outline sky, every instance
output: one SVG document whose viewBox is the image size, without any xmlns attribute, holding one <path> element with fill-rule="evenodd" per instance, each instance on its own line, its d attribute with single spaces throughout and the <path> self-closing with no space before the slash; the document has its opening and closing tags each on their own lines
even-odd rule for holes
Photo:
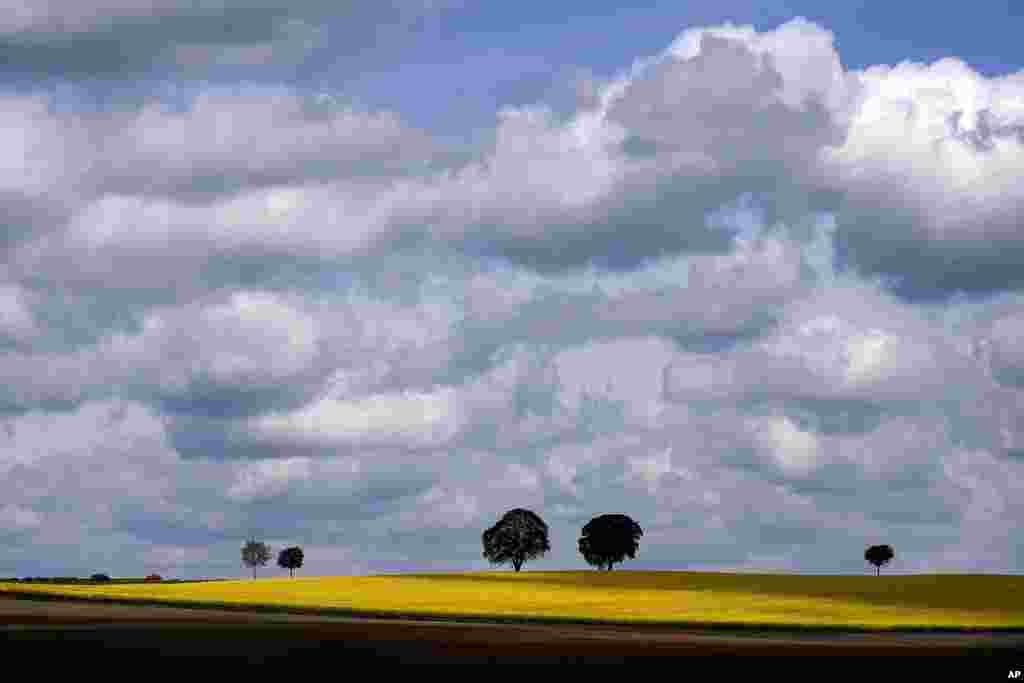
<svg viewBox="0 0 1024 683">
<path fill-rule="evenodd" d="M 637 555 L 615 569 L 872 574 L 863 550 L 884 542 L 896 551 L 885 573 L 1022 573 L 1024 548 L 1016 529 L 1024 516 L 1024 84 L 1023 13 L 1014 3 L 977 0 L 968 8 L 931 2 L 652 2 L 628 11 L 608 2 L 232 0 L 16 0 L 0 25 L 0 576 L 245 577 L 240 550 L 250 537 L 269 544 L 274 557 L 258 576 L 287 575 L 273 561 L 285 546 L 304 548 L 303 576 L 489 569 L 480 536 L 510 508 L 530 508 L 548 523 L 552 550 L 523 571 L 587 569 L 576 547 L 582 525 L 600 513 L 628 514 L 644 529 Z"/>
</svg>

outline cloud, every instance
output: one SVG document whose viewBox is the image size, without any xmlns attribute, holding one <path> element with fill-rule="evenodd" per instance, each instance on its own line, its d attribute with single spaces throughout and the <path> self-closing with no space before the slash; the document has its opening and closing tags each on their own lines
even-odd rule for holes
<svg viewBox="0 0 1024 683">
<path fill-rule="evenodd" d="M 0 529 L 5 535 L 11 533 L 17 533 L 38 528 L 42 522 L 42 517 L 37 513 L 31 509 L 11 504 L 6 504 L 0 511 Z"/>
<path fill-rule="evenodd" d="M 818 453 L 818 443 L 814 434 L 800 429 L 786 417 L 768 419 L 754 428 L 758 430 L 758 435 L 772 455 L 781 465 L 784 469 L 804 472 L 813 468 L 816 462 Z"/>
<path fill-rule="evenodd" d="M 293 483 L 308 481 L 310 476 L 309 460 L 304 458 L 291 458 L 279 460 L 258 462 L 248 465 L 239 473 L 235 482 L 227 492 L 229 498 L 244 500 L 260 497 L 272 497 L 286 492 Z"/>
<path fill-rule="evenodd" d="M 96 160 L 103 172 L 96 182 L 98 192 L 175 198 L 205 204 L 220 194 L 258 187 L 285 186 L 297 180 L 358 178 L 365 182 L 376 175 L 404 174 L 424 156 L 437 151 L 425 133 L 408 128 L 393 111 L 362 111 L 329 99 L 278 86 L 261 86 L 239 90 L 226 87 L 209 88 L 199 91 L 181 112 L 153 101 L 122 117 L 116 129 L 106 131 L 105 158 Z M 286 188 L 271 210 L 279 212 L 292 208 L 301 195 L 288 202 Z M 156 170 L 158 174 L 139 175 L 142 168 Z"/>
<path fill-rule="evenodd" d="M 140 3 L 115 0 L 86 0 L 72 6 L 58 2 L 19 2 L 0 22 L 0 43 L 9 56 L 4 69 L 10 75 L 44 77 L 57 74 L 63 77 L 125 79 L 166 72 L 208 76 L 219 67 L 293 68 L 330 45 L 335 53 L 356 62 L 364 52 L 380 61 L 384 45 L 392 47 L 419 22 L 434 16 L 451 3 L 388 1 L 371 5 L 304 0 L 287 3 L 271 0 L 209 0 L 187 3 L 164 0 L 149 0 Z M 362 57 L 361 65 L 373 64 Z"/>
<path fill-rule="evenodd" d="M 813 161 L 818 150 L 841 139 L 845 100 L 840 90 L 844 78 L 827 32 L 799 20 L 777 30 L 777 40 L 757 40 L 752 31 L 729 28 L 688 33 L 678 47 L 637 63 L 627 72 L 600 86 L 596 102 L 561 121 L 543 106 L 502 111 L 493 148 L 484 160 L 445 177 L 439 184 L 440 197 L 432 214 L 434 235 L 460 242 L 469 252 L 496 255 L 547 273 L 593 264 L 628 270 L 658 257 L 683 251 L 723 252 L 730 236 L 705 224 L 705 214 L 755 191 L 771 195 L 777 205 L 813 178 Z M 808 82 L 786 89 L 775 56 L 787 75 L 804 74 Z M 792 177 L 793 187 L 781 179 Z"/>
<path fill-rule="evenodd" d="M 797 19 L 768 32 L 735 25 L 687 29 L 667 48 L 592 86 L 569 112 L 540 102 L 499 112 L 492 130 L 459 143 L 408 126 L 406 112 L 368 109 L 319 97 L 304 86 L 196 84 L 196 95 L 177 106 L 150 99 L 98 110 L 68 106 L 41 82 L 33 95 L 2 95 L 0 111 L 12 153 L 0 165 L 0 207 L 11 219 L 0 262 L 0 536 L 5 574 L 116 571 L 235 575 L 240 544 L 253 534 L 278 546 L 303 544 L 316 574 L 408 568 L 484 568 L 479 533 L 507 510 L 528 505 L 550 523 L 553 549 L 545 567 L 579 567 L 578 529 L 597 513 L 628 513 L 646 529 L 637 567 L 864 571 L 863 548 L 870 542 L 892 542 L 905 569 L 935 565 L 1014 569 L 1022 559 L 1010 547 L 1024 443 L 1020 294 L 998 268 L 1015 258 L 1016 77 L 983 78 L 956 61 L 845 70 L 828 29 Z M 221 9 L 240 23 L 233 43 L 217 29 L 187 40 L 193 10 L 154 4 L 175 57 L 199 67 L 261 62 L 286 19 L 309 21 L 336 10 L 306 2 L 277 14 L 275 4 L 225 3 Z M 105 25 L 89 3 L 65 14 L 72 50 L 135 30 L 156 31 L 134 8 L 111 4 Z M 31 40 L 0 21 L 7 40 L 57 59 L 53 4 L 18 16 Z M 152 66 L 170 58 L 129 42 Z"/>
<path fill-rule="evenodd" d="M 957 291 L 984 293 L 1020 284 L 1010 265 L 1021 257 L 1015 216 L 1022 206 L 1019 182 L 1024 151 L 1019 101 L 1024 83 L 1018 73 L 986 79 L 953 57 L 929 65 L 907 62 L 893 67 L 877 65 L 855 74 L 859 89 L 858 104 L 844 145 L 827 150 L 822 162 L 830 183 L 843 190 L 843 204 L 838 216 L 838 239 L 845 261 L 863 274 L 883 277 L 905 296 L 930 299 Z"/>
<path fill-rule="evenodd" d="M 253 269 L 283 267 L 299 255 L 311 260 L 362 254 L 379 240 L 400 236 L 411 190 L 404 177 L 422 173 L 440 149 L 423 132 L 410 129 L 393 112 L 367 112 L 325 101 L 291 88 L 265 86 L 240 91 L 215 86 L 201 93 L 181 112 L 151 102 L 137 109 L 103 114 L 81 110 L 55 111 L 52 95 L 7 96 L 0 99 L 0 114 L 11 137 L 12 152 L 0 169 L 0 203 L 10 215 L 10 229 L 0 246 L 13 251 L 6 266 L 10 279 L 53 281 L 78 293 L 118 290 L 117 305 L 166 302 L 170 291 L 187 298 L 238 280 L 239 262 Z"/>
<path fill-rule="evenodd" d="M 161 386 L 169 393 L 180 391 L 193 379 L 208 378 L 212 383 L 249 384 L 280 381 L 300 373 L 316 359 L 320 332 L 316 320 L 268 293 L 237 291 L 225 301 L 189 309 L 149 314 L 144 321 L 141 334 L 134 336 L 118 335 L 110 340 L 111 354 L 126 362 L 142 354 L 151 354 L 154 370 L 162 375 Z M 180 359 L 177 369 L 166 362 L 175 358 Z"/>
<path fill-rule="evenodd" d="M 427 394 L 409 393 L 398 395 L 379 395 L 353 401 L 345 401 L 327 398 L 318 401 L 300 411 L 284 415 L 270 415 L 255 419 L 251 428 L 261 437 L 282 436 L 325 443 L 353 440 L 368 443 L 392 439 L 407 440 L 417 443 L 443 443 L 452 437 L 457 430 L 459 417 L 451 388 Z"/>
<path fill-rule="evenodd" d="M 666 253 L 724 251 L 729 238 L 705 224 L 705 215 L 746 195 L 757 196 L 770 226 L 822 211 L 835 213 L 838 265 L 881 280 L 903 297 L 931 299 L 960 291 L 982 293 L 1016 285 L 1011 266 L 1018 260 L 1015 224 L 1020 147 L 1017 74 L 986 79 L 955 59 L 844 71 L 829 31 L 799 18 L 766 33 L 734 25 L 687 30 L 667 49 L 600 85 L 594 103 L 561 120 L 541 106 L 504 111 L 499 119 L 494 148 L 484 160 L 438 180 L 439 195 L 431 215 L 434 235 L 455 240 L 471 253 L 499 256 L 546 273 L 592 264 L 628 270 Z"/>
<path fill-rule="evenodd" d="M 0 334 L 15 340 L 23 340 L 30 337 L 38 331 L 34 318 L 27 301 L 28 297 L 26 292 L 22 288 L 12 285 L 0 286 Z"/>
</svg>

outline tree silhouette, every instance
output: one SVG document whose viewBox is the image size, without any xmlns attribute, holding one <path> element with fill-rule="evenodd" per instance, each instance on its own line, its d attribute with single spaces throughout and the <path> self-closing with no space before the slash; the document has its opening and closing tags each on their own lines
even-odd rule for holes
<svg viewBox="0 0 1024 683">
<path fill-rule="evenodd" d="M 894 556 L 894 552 L 891 546 L 887 545 L 873 545 L 867 549 L 864 556 L 866 561 L 876 566 L 876 576 L 879 575 L 881 566 L 888 563 Z"/>
<path fill-rule="evenodd" d="M 594 518 L 583 527 L 579 545 L 579 550 L 588 564 L 600 568 L 604 567 L 610 572 L 614 563 L 623 561 L 626 556 L 633 559 L 638 548 L 638 539 L 644 534 L 638 524 L 628 516 L 619 514 L 606 514 Z"/>
<path fill-rule="evenodd" d="M 256 567 L 265 565 L 271 556 L 271 550 L 266 544 L 258 542 L 252 539 L 241 549 L 243 563 L 253 569 L 253 578 L 256 579 Z"/>
<path fill-rule="evenodd" d="M 538 515 L 529 510 L 517 508 L 509 511 L 493 526 L 482 534 L 483 556 L 493 564 L 500 564 L 511 562 L 517 573 L 525 561 L 535 559 L 550 550 L 547 525 Z"/>
<path fill-rule="evenodd" d="M 294 569 L 301 568 L 303 561 L 303 551 L 298 547 L 289 547 L 281 551 L 277 561 L 279 567 L 287 569 L 291 572 L 292 579 L 294 576 Z"/>
</svg>

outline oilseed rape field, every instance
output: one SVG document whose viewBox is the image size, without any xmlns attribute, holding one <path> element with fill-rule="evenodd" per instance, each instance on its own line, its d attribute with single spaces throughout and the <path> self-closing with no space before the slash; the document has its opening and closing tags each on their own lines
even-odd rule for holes
<svg viewBox="0 0 1024 683">
<path fill-rule="evenodd" d="M 834 576 L 647 571 L 490 572 L 250 579 L 175 584 L 51 585 L 0 583 L 0 592 L 39 593 L 157 603 L 214 606 L 252 606 L 411 615 L 424 615 L 638 623 L 874 629 L 915 628 L 1024 628 L 1024 576 L 988 575 Z"/>
</svg>

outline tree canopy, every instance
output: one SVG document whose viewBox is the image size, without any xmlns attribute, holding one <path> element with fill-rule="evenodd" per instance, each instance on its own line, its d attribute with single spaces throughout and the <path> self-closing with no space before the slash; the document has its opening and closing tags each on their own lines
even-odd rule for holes
<svg viewBox="0 0 1024 683">
<path fill-rule="evenodd" d="M 253 569 L 253 579 L 256 575 L 256 567 L 265 565 L 272 555 L 270 549 L 266 544 L 258 542 L 252 539 L 242 548 L 242 559 L 245 564 Z"/>
<path fill-rule="evenodd" d="M 894 552 L 891 546 L 887 545 L 872 545 L 865 552 L 865 560 L 876 566 L 876 575 L 879 575 L 881 566 L 888 563 L 894 556 Z"/>
<path fill-rule="evenodd" d="M 294 569 L 301 568 L 303 563 L 304 555 L 302 549 L 298 547 L 290 547 L 282 550 L 279 554 L 277 562 L 279 567 L 289 569 L 291 576 L 294 577 Z"/>
<path fill-rule="evenodd" d="M 525 562 L 541 556 L 550 549 L 547 525 L 537 514 L 529 510 L 518 508 L 509 511 L 493 526 L 482 534 L 483 556 L 493 564 L 503 564 L 510 561 L 517 573 Z"/>
<path fill-rule="evenodd" d="M 626 556 L 634 560 L 638 545 L 638 540 L 643 534 L 641 527 L 628 516 L 620 514 L 606 514 L 594 518 L 583 527 L 579 545 L 579 550 L 588 564 L 600 568 L 605 568 L 610 572 L 614 563 L 622 562 Z"/>
</svg>

